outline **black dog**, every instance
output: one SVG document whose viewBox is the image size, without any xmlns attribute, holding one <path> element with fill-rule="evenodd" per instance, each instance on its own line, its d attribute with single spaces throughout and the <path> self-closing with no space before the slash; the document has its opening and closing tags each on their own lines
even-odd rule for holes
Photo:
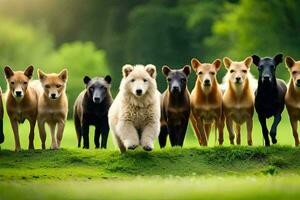
<svg viewBox="0 0 300 200">
<path fill-rule="evenodd" d="M 110 91 L 111 77 L 107 76 L 103 78 L 98 77 L 91 79 L 87 76 L 84 77 L 84 82 L 86 85 L 86 89 L 80 93 L 75 102 L 74 107 L 74 120 L 78 141 L 78 148 L 81 144 L 81 139 L 83 135 L 83 141 L 84 143 L 83 148 L 89 149 L 89 126 L 94 124 L 95 128 L 94 142 L 97 149 L 100 145 L 99 143 L 100 135 L 101 133 L 101 148 L 107 148 L 107 140 L 109 132 L 108 115 L 108 111 L 111 105 L 113 100 Z"/>
<path fill-rule="evenodd" d="M 275 73 L 277 65 L 282 62 L 283 58 L 283 54 L 278 54 L 273 58 L 267 57 L 261 58 L 255 55 L 252 56 L 253 62 L 258 68 L 259 72 L 258 87 L 255 93 L 255 107 L 262 129 L 262 131 L 266 146 L 270 146 L 270 143 L 268 133 L 268 129 L 266 123 L 266 119 L 274 115 L 274 121 L 271 128 L 270 133 L 273 145 L 277 143 L 276 137 L 277 131 L 277 127 L 281 119 L 281 114 L 284 109 L 285 100 L 284 99 L 287 89 L 286 85 L 284 81 L 276 78 Z"/>
<path fill-rule="evenodd" d="M 167 79 L 168 83 L 168 87 L 166 91 L 162 94 L 161 111 L 161 129 L 159 137 L 159 143 L 161 148 L 165 147 L 168 133 L 171 143 L 171 147 L 177 145 L 182 147 L 184 140 L 189 119 L 190 111 L 190 96 L 187 87 L 187 80 L 191 70 L 190 66 L 186 66 L 182 69 L 178 70 L 171 70 L 168 66 L 164 66 L 162 70 Z"/>
</svg>

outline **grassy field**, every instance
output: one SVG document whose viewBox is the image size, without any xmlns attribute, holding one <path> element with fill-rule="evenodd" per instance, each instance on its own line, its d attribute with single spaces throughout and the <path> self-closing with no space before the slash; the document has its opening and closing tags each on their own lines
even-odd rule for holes
<svg viewBox="0 0 300 200">
<path fill-rule="evenodd" d="M 28 123 L 21 125 L 20 132 L 23 151 L 19 153 L 13 152 L 14 146 L 13 135 L 6 117 L 5 130 L 6 142 L 1 145 L 0 158 L 0 199 L 127 199 L 213 199 L 217 198 L 228 199 L 251 199 L 255 198 L 274 199 L 296 199 L 300 194 L 300 149 L 293 147 L 293 139 L 287 115 L 285 112 L 278 130 L 278 138 L 279 144 L 268 148 L 262 147 L 262 138 L 258 121 L 255 118 L 253 137 L 254 147 L 246 147 L 246 136 L 244 128 L 242 134 L 242 146 L 229 146 L 227 130 L 225 134 L 225 144 L 221 148 L 216 144 L 213 132 L 210 139 L 209 148 L 199 147 L 191 129 L 188 130 L 184 148 L 171 148 L 159 149 L 157 143 L 153 152 L 145 152 L 139 149 L 121 155 L 114 146 L 110 135 L 108 150 L 95 149 L 85 150 L 76 148 L 77 143 L 72 120 L 68 121 L 62 144 L 62 149 L 57 151 L 47 150 L 40 150 L 40 141 L 36 130 L 35 151 L 26 151 L 28 144 Z M 49 133 L 47 139 L 47 147 L 51 146 Z M 93 145 L 93 130 L 91 130 L 90 141 Z"/>
</svg>

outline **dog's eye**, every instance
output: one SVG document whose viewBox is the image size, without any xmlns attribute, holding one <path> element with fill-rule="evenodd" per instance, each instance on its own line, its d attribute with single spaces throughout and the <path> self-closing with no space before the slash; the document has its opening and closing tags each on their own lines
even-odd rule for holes
<svg viewBox="0 0 300 200">
<path fill-rule="evenodd" d="M 297 74 L 297 71 L 292 71 L 293 76 L 294 75 Z"/>
<path fill-rule="evenodd" d="M 173 79 L 169 78 L 167 80 L 168 82 L 172 82 L 170 81 Z"/>
<path fill-rule="evenodd" d="M 211 75 L 215 75 L 215 72 L 210 72 Z"/>
<path fill-rule="evenodd" d="M 235 71 L 234 70 L 230 70 L 230 73 L 234 73 Z"/>
<path fill-rule="evenodd" d="M 247 70 L 242 70 L 243 73 L 247 73 Z"/>
<path fill-rule="evenodd" d="M 50 88 L 50 85 L 45 85 L 46 88 Z"/>
<path fill-rule="evenodd" d="M 27 83 L 25 80 L 24 84 L 26 85 Z"/>
<path fill-rule="evenodd" d="M 201 70 L 199 73 L 198 71 L 198 75 L 202 75 L 203 73 Z"/>
<path fill-rule="evenodd" d="M 142 81 L 146 82 L 149 80 L 145 79 Z"/>
<path fill-rule="evenodd" d="M 134 82 L 135 80 L 136 79 L 131 79 L 131 82 Z"/>
<path fill-rule="evenodd" d="M 184 79 L 183 77 L 181 80 L 182 83 L 186 81 L 185 77 Z"/>
<path fill-rule="evenodd" d="M 56 87 L 59 88 L 62 86 L 58 84 L 57 83 Z"/>
<path fill-rule="evenodd" d="M 94 89 L 95 88 L 91 87 L 89 89 L 92 93 Z"/>
<path fill-rule="evenodd" d="M 11 84 L 14 85 L 16 83 L 13 81 L 11 81 Z"/>
</svg>

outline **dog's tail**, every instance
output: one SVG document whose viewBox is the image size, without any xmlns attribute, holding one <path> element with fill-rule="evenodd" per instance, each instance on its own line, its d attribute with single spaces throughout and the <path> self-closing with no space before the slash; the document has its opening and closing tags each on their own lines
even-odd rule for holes
<svg viewBox="0 0 300 200">
<path fill-rule="evenodd" d="M 79 148 L 81 145 L 82 134 L 81 131 L 81 124 L 80 119 L 77 113 L 76 114 L 76 110 L 74 107 L 74 121 L 76 133 L 77 134 L 78 146 Z"/>
<path fill-rule="evenodd" d="M 3 125 L 3 119 L 4 111 L 3 106 L 2 95 L 2 91 L 0 87 L 0 143 L 1 145 L 4 141 Z"/>
</svg>

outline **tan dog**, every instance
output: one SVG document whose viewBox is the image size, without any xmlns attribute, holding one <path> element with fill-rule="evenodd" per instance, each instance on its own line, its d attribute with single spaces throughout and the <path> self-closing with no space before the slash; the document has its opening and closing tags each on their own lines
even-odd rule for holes
<svg viewBox="0 0 300 200">
<path fill-rule="evenodd" d="M 60 146 L 62 138 L 68 111 L 68 101 L 66 96 L 65 91 L 67 80 L 67 70 L 65 69 L 58 74 L 46 74 L 40 70 L 38 70 L 38 76 L 42 85 L 43 89 L 43 93 L 39 96 L 38 111 L 38 124 L 39 130 L 43 145 L 45 145 L 46 135 L 45 127 L 45 123 L 49 124 L 52 140 L 51 149 L 58 149 Z M 55 137 L 55 135 L 56 125 L 57 127 L 57 133 Z"/>
<path fill-rule="evenodd" d="M 215 123 L 216 128 L 218 128 L 219 132 L 219 144 L 223 144 L 223 132 L 224 124 L 222 118 L 222 93 L 220 88 L 216 79 L 216 75 L 221 66 L 221 60 L 217 59 L 211 64 L 209 63 L 200 63 L 197 59 L 193 58 L 191 61 L 191 64 L 197 75 L 197 78 L 195 86 L 191 93 L 191 113 L 190 118 L 196 135 L 198 139 L 199 145 L 207 146 L 207 145 L 212 124 Z"/>
<path fill-rule="evenodd" d="M 288 56 L 285 58 L 285 62 L 288 69 L 289 70 L 291 79 L 290 79 L 287 92 L 285 96 L 285 102 L 287 110 L 289 115 L 291 126 L 292 126 L 293 134 L 295 142 L 295 146 L 298 146 L 299 144 L 298 131 L 297 133 L 298 122 L 300 119 L 300 61 L 294 61 L 294 59 Z"/>
<path fill-rule="evenodd" d="M 253 124 L 254 102 L 254 94 L 252 82 L 253 79 L 250 73 L 250 67 L 252 63 L 252 57 L 247 57 L 244 61 L 238 62 L 233 61 L 226 57 L 223 60 L 225 66 L 227 70 L 227 74 L 226 74 L 224 79 L 226 86 L 225 92 L 223 96 L 223 112 L 225 116 L 227 128 L 229 133 L 230 143 L 234 145 L 234 139 L 235 135 L 234 132 L 233 123 L 235 123 L 236 131 L 236 142 L 239 146 L 241 142 L 240 135 L 240 129 L 242 124 L 246 122 L 247 128 L 247 133 L 248 145 L 252 145 L 252 132 Z"/>
<path fill-rule="evenodd" d="M 37 91 L 31 83 L 29 82 L 32 77 L 33 72 L 34 68 L 30 66 L 24 71 L 13 71 L 10 67 L 6 66 L 4 69 L 6 79 L 8 86 L 8 90 L 6 100 L 6 107 L 8 115 L 10 120 L 14 135 L 15 143 L 15 151 L 20 151 L 21 149 L 20 141 L 19 137 L 18 124 L 23 123 L 26 119 L 30 122 L 29 145 L 29 149 L 34 149 L 34 130 L 36 122 L 37 116 L 37 112 L 38 96 Z"/>
</svg>

